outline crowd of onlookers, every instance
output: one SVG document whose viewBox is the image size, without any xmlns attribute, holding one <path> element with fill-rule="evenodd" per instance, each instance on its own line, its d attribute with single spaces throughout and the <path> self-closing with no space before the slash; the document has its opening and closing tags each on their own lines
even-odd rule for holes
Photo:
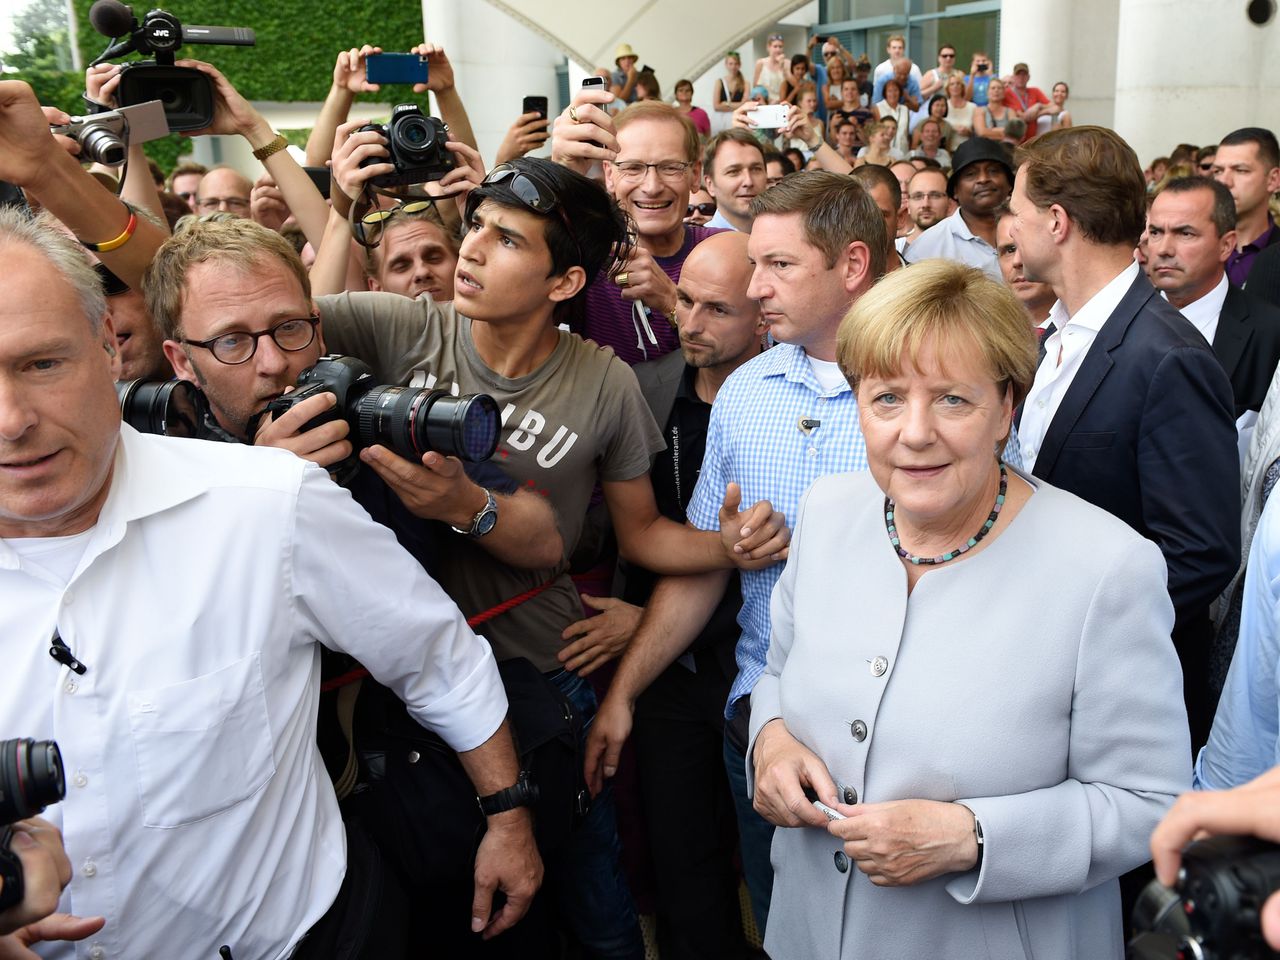
<svg viewBox="0 0 1280 960">
<path fill-rule="evenodd" d="M 1065 81 L 1040 90 L 1022 62 L 1002 77 L 981 50 L 963 71 L 950 44 L 923 70 L 894 35 L 877 65 L 824 35 L 793 56 L 778 35 L 748 72 L 734 51 L 704 106 L 687 79 L 664 89 L 629 45 L 555 117 L 519 116 L 492 158 L 482 158 L 444 50 L 421 45 L 451 163 L 406 190 L 378 186 L 395 168 L 383 133 L 347 118 L 375 46 L 341 51 L 302 163 L 220 70 L 194 60 L 215 93 L 211 134 L 244 138 L 262 171 L 184 163 L 162 172 L 133 144 L 124 173 L 86 166 L 21 79 L 0 81 L 0 179 L 17 187 L 0 213 L 0 249 L 9 267 L 0 322 L 0 736 L 57 739 L 67 767 L 67 799 L 12 835 L 30 896 L 0 911 L 0 956 L 233 957 L 563 956 L 697 958 L 1123 956 L 1124 906 L 1156 868 L 1170 882 L 1182 847 L 1200 828 L 1280 837 L 1274 801 L 1280 509 L 1266 503 L 1280 472 L 1280 148 L 1272 131 L 1250 126 L 1144 164 L 1113 130 L 1072 123 Z M 120 422 L 116 383 L 166 381 L 154 404 Z M 89 69 L 86 98 L 110 108 L 120 68 Z M 195 406 L 186 419 L 158 415 L 182 385 Z M 292 405 L 287 396 L 319 370 L 334 379 Z M 1262 923 L 1280 945 L 1280 900 Z M 778 126 L 759 124 L 757 109 L 780 105 Z M 150 435 L 181 423 L 185 439 Z"/>
</svg>

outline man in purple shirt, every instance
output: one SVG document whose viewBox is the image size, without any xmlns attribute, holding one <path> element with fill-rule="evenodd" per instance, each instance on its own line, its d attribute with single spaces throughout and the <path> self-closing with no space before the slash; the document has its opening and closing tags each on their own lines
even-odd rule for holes
<svg viewBox="0 0 1280 960">
<path fill-rule="evenodd" d="M 1212 176 L 1227 187 L 1235 201 L 1237 218 L 1237 248 L 1226 260 L 1227 276 L 1233 285 L 1244 287 L 1257 256 L 1263 249 L 1280 242 L 1280 236 L 1269 210 L 1269 200 L 1280 188 L 1280 147 L 1274 134 L 1265 128 L 1250 127 L 1238 129 L 1227 135 L 1220 143 L 1212 164 Z"/>
<path fill-rule="evenodd" d="M 602 274 L 588 287 L 584 314 L 570 321 L 571 330 L 610 348 L 628 364 L 657 359 L 678 347 L 678 336 L 669 318 L 674 317 L 677 284 L 684 261 L 695 245 L 718 229 L 683 224 L 691 190 L 701 181 L 700 142 L 694 126 L 667 104 L 651 101 L 633 104 L 613 118 L 593 104 L 607 102 L 608 94 L 582 90 L 570 111 L 555 120 L 553 160 L 585 173 L 593 159 L 603 160 L 606 186 L 635 228 L 638 240 L 632 258 L 612 282 Z"/>
</svg>

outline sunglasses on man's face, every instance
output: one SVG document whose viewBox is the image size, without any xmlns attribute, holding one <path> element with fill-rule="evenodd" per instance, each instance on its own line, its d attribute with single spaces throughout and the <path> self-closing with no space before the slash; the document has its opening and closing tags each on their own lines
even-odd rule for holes
<svg viewBox="0 0 1280 960">
<path fill-rule="evenodd" d="M 696 204 L 688 204 L 686 211 L 686 218 L 692 217 L 696 213 L 702 216 L 709 217 L 713 216 L 716 212 L 717 206 L 715 202 L 705 202 Z"/>
</svg>

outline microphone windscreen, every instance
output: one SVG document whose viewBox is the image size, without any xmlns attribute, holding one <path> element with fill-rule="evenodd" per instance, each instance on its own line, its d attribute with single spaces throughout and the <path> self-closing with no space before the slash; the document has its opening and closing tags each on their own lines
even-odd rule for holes
<svg viewBox="0 0 1280 960">
<path fill-rule="evenodd" d="M 135 21 L 131 8 L 118 0 L 96 0 L 89 12 L 89 19 L 96 31 L 109 38 L 121 37 L 132 32 Z"/>
</svg>

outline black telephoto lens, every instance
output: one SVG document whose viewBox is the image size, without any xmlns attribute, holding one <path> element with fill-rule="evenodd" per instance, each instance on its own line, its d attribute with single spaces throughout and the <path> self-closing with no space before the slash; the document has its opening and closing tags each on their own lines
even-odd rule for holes
<svg viewBox="0 0 1280 960">
<path fill-rule="evenodd" d="M 501 424 L 498 408 L 493 398 L 485 394 L 457 397 L 438 390 L 428 403 L 420 430 L 430 450 L 447 451 L 461 459 L 476 462 L 489 459 L 496 450 Z"/>
<path fill-rule="evenodd" d="M 419 461 L 425 452 L 433 451 L 473 462 L 488 460 L 496 449 L 500 420 L 496 403 L 487 395 L 455 397 L 445 391 L 407 387 L 381 386 L 370 390 L 357 400 L 358 424 L 357 446 L 384 445 L 410 460 Z"/>
<path fill-rule="evenodd" d="M 197 436 L 200 420 L 200 400 L 198 391 L 189 381 L 173 380 L 143 380 L 117 381 L 116 387 L 121 406 L 122 419 L 140 432 L 165 436 L 193 438 Z"/>
<path fill-rule="evenodd" d="M 0 742 L 0 825 L 7 825 L 39 814 L 44 808 L 61 800 L 65 794 L 64 770 L 56 742 L 27 739 L 8 739 Z"/>
</svg>

